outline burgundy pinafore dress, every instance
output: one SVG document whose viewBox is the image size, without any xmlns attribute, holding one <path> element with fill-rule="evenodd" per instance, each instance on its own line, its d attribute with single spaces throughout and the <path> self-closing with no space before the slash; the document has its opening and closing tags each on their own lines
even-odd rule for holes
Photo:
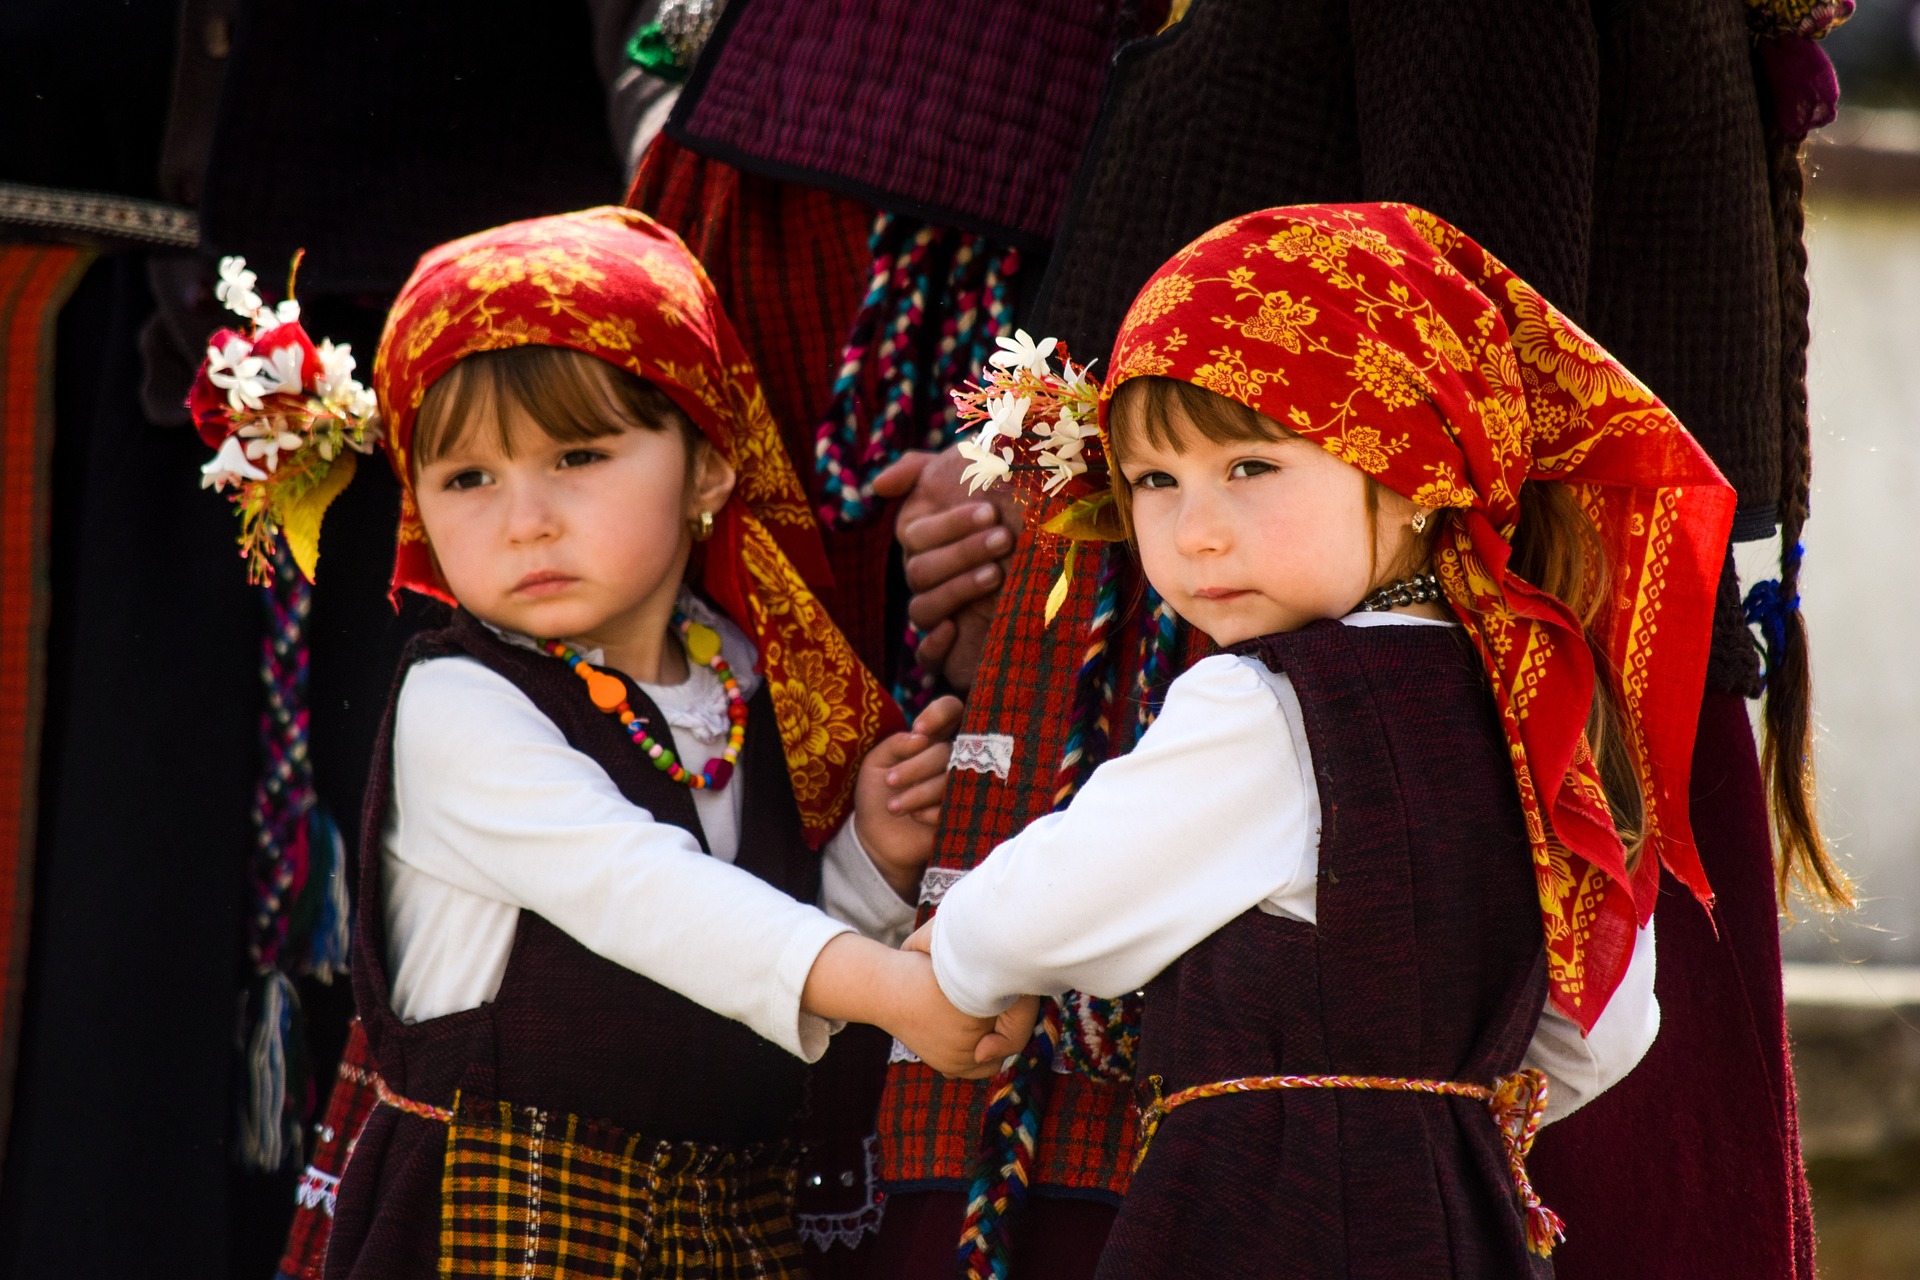
<svg viewBox="0 0 1920 1280">
<path fill-rule="evenodd" d="M 594 953 L 533 912 L 523 910 L 499 994 L 479 1008 L 409 1024 L 395 1016 L 388 1001 L 381 878 L 381 838 L 392 790 L 392 705 L 379 739 L 362 838 L 353 977 L 357 1005 L 384 1089 L 342 1177 L 325 1272 L 329 1280 L 416 1280 L 420 1277 L 518 1275 L 728 1277 L 805 1275 L 792 1219 L 797 1156 L 792 1142 L 806 1064 L 748 1029 Z M 462 610 L 449 628 L 415 638 L 401 666 L 455 654 L 474 657 L 521 688 L 576 748 L 599 763 L 629 800 L 705 841 L 688 789 L 657 770 L 613 718 L 597 710 L 564 662 L 504 643 Z M 751 701 L 743 764 L 751 785 L 745 800 L 737 865 L 804 902 L 817 894 L 820 860 L 804 841 L 768 693 L 763 686 Z M 622 676 L 632 708 L 658 726 L 666 723 L 643 691 Z"/>
<path fill-rule="evenodd" d="M 1395 625 L 1360 629 L 1326 621 L 1235 647 L 1290 677 L 1302 708 L 1322 810 L 1315 926 L 1250 910 L 1192 949 L 1147 987 L 1138 1079 L 1161 1076 L 1165 1093 L 1235 1078 L 1278 1075 L 1357 1075 L 1487 1084 L 1518 1069 L 1545 1002 L 1543 932 L 1526 831 L 1501 726 L 1477 656 L 1459 629 Z M 1530 1254 L 1504 1148 L 1486 1103 L 1470 1098 L 1337 1088 L 1258 1092 L 1197 1099 L 1164 1115 L 1122 1206 L 1099 1269 L 1100 1280 L 1163 1280 L 1171 1276 L 1320 1280 L 1474 1280 L 1551 1275 L 1551 1264 Z"/>
</svg>

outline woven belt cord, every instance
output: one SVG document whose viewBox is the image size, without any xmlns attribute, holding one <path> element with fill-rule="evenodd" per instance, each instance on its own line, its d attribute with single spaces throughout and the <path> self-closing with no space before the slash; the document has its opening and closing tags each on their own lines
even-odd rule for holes
<svg viewBox="0 0 1920 1280">
<path fill-rule="evenodd" d="M 1536 1136 L 1547 1106 L 1548 1080 L 1543 1072 L 1528 1067 L 1500 1079 L 1493 1086 L 1407 1078 L 1341 1075 L 1289 1075 L 1244 1077 L 1195 1086 L 1162 1097 L 1163 1078 L 1154 1076 L 1148 1081 L 1155 1097 L 1142 1111 L 1135 1169 L 1143 1161 L 1161 1121 L 1177 1107 L 1203 1099 L 1256 1092 L 1302 1089 L 1350 1089 L 1446 1095 L 1472 1098 L 1486 1103 L 1502 1139 L 1514 1187 L 1522 1206 L 1529 1251 L 1543 1257 L 1550 1256 L 1554 1245 L 1565 1236 L 1563 1220 L 1542 1204 L 1525 1171 L 1525 1159 Z"/>
<path fill-rule="evenodd" d="M 384 1079 L 376 1075 L 374 1081 L 377 1096 L 380 1103 L 419 1117 L 444 1123 L 450 1123 L 454 1114 L 452 1109 L 439 1107 L 406 1098 L 392 1091 Z"/>
</svg>

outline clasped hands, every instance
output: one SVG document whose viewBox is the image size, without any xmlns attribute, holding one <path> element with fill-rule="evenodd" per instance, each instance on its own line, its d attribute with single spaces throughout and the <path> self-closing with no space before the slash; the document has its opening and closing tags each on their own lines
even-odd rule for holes
<svg viewBox="0 0 1920 1280">
<path fill-rule="evenodd" d="M 1038 997 L 1026 997 L 993 1018 L 968 1015 L 948 1001 L 932 973 L 930 924 L 913 933 L 898 951 L 852 932 L 838 935 L 820 952 L 806 980 L 801 1003 L 805 1011 L 834 1020 L 867 1022 L 885 1029 L 934 1069 L 949 1077 L 984 1078 L 996 1073 L 1002 1060 L 1025 1047 L 1037 1017 Z M 942 697 L 920 714 L 907 732 L 895 734 L 876 745 L 863 762 L 855 791 L 855 831 L 875 868 L 903 901 L 913 902 L 931 855 L 946 786 L 946 766 L 962 709 L 958 698 Z"/>
</svg>

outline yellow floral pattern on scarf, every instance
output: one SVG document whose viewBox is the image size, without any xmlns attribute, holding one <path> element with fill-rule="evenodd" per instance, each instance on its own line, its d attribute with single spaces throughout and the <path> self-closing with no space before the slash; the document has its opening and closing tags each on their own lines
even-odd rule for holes
<svg viewBox="0 0 1920 1280">
<path fill-rule="evenodd" d="M 1624 971 L 1637 922 L 1650 913 L 1662 865 L 1707 902 L 1710 894 L 1686 820 L 1687 780 L 1714 599 L 1732 516 L 1733 492 L 1673 415 L 1599 345 L 1468 236 L 1431 213 L 1402 205 L 1299 206 L 1250 214 L 1213 229 L 1176 254 L 1144 288 L 1117 336 L 1103 404 L 1132 376 L 1178 377 L 1248 405 L 1423 506 L 1456 511 L 1436 552 L 1435 572 L 1484 661 L 1506 733 L 1533 852 L 1555 1005 L 1589 1028 Z M 1649 856 L 1630 874 L 1583 731 L 1596 673 L 1580 620 L 1506 568 L 1525 480 L 1566 482 L 1600 530 L 1613 580 L 1598 627 L 1646 800 Z M 1230 332 L 1230 345 L 1191 351 L 1183 337 L 1205 324 Z"/>
<path fill-rule="evenodd" d="M 803 487 L 779 436 L 754 369 L 700 266 L 674 234 L 632 209 L 604 208 L 511 224 L 443 246 L 424 256 L 390 312 L 374 371 L 391 462 L 404 487 L 394 586 L 447 597 L 413 501 L 407 455 L 417 411 L 428 388 L 467 354 L 526 345 L 552 345 L 584 352 L 651 381 L 673 399 L 736 471 L 736 485 L 705 548 L 703 585 L 709 597 L 754 639 L 766 675 L 805 832 L 816 847 L 837 828 L 849 810 L 860 761 L 879 738 L 901 725 L 899 710 L 857 658 L 807 583 L 827 581 L 824 554 Z"/>
</svg>

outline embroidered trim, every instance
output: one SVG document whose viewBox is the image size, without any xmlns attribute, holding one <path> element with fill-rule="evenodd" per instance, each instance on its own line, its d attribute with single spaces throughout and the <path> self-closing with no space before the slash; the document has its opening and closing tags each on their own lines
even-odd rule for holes
<svg viewBox="0 0 1920 1280">
<path fill-rule="evenodd" d="M 964 869 L 947 867 L 929 867 L 923 874 L 918 902 L 923 906 L 937 906 L 951 889 L 966 873 Z"/>
<path fill-rule="evenodd" d="M 296 1192 L 296 1200 L 299 1207 L 309 1210 L 320 1209 L 329 1219 L 334 1216 L 340 1177 L 321 1170 L 310 1164 L 301 1175 Z"/>
<path fill-rule="evenodd" d="M 185 248 L 195 247 L 201 242 L 198 215 L 190 209 L 145 200 L 0 182 L 0 223 L 28 226 Z"/>
<path fill-rule="evenodd" d="M 950 771 L 964 770 L 993 775 L 1003 780 L 1008 778 L 1012 763 L 1014 747 L 1013 736 L 1005 734 L 972 734 L 962 733 L 954 739 L 948 767 Z"/>
<path fill-rule="evenodd" d="M 833 1244 L 845 1244 L 850 1250 L 857 1248 L 863 1236 L 878 1233 L 884 1216 L 886 1193 L 880 1186 L 877 1172 L 878 1138 L 874 1133 L 863 1140 L 866 1203 L 861 1209 L 845 1214 L 795 1214 L 796 1232 L 803 1242 L 825 1253 Z M 895 1049 L 904 1051 L 904 1046 L 895 1040 Z"/>
</svg>

